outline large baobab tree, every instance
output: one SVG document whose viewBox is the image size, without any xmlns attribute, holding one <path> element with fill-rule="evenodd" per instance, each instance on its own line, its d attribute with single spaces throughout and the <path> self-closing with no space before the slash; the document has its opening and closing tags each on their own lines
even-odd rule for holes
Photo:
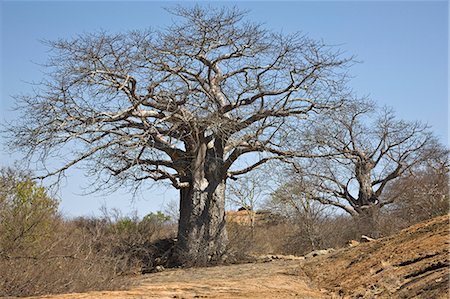
<svg viewBox="0 0 450 299">
<path fill-rule="evenodd" d="M 392 110 L 387 108 L 379 109 L 372 102 L 365 100 L 352 100 L 347 102 L 338 109 L 309 120 L 303 128 L 302 136 L 306 150 L 318 156 L 314 159 L 304 159 L 298 163 L 294 164 L 296 171 L 296 180 L 305 198 L 342 209 L 351 215 L 360 217 L 368 221 L 362 222 L 371 227 L 375 226 L 376 217 L 380 208 L 393 202 L 395 198 L 381 196 L 388 185 L 403 175 L 410 172 L 423 163 L 442 155 L 442 148 L 433 136 L 427 125 L 416 122 L 398 120 Z"/>
<path fill-rule="evenodd" d="M 180 215 L 177 245 L 173 259 L 180 263 L 204 264 L 213 259 L 219 259 L 226 249 L 227 241 L 224 219 L 224 197 L 227 178 L 244 174 L 271 160 L 281 160 L 298 155 L 295 149 L 296 138 L 288 135 L 297 129 L 306 116 L 342 99 L 345 95 L 343 84 L 346 79 L 345 72 L 351 59 L 343 58 L 339 51 L 299 34 L 288 35 L 271 32 L 259 25 L 245 20 L 246 13 L 235 9 L 197 8 L 176 8 L 169 11 L 179 20 L 162 30 L 133 31 L 121 34 L 98 33 L 81 35 L 75 38 L 48 42 L 51 52 L 46 68 L 46 78 L 33 94 L 18 97 L 23 116 L 10 127 L 11 148 L 23 150 L 42 161 L 51 161 L 52 170 L 42 174 L 42 177 L 61 175 L 69 168 L 80 163 L 97 179 L 97 185 L 104 187 L 147 181 L 168 181 L 180 191 Z M 243 165 L 241 156 L 255 153 L 246 165 L 239 169 L 235 165 Z M 53 165 L 61 161 L 59 168 Z"/>
</svg>

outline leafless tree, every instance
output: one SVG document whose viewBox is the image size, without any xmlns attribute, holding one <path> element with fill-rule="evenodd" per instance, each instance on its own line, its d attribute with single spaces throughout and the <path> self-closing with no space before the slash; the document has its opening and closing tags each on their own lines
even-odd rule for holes
<svg viewBox="0 0 450 299">
<path fill-rule="evenodd" d="M 164 206 L 163 212 L 170 217 L 170 222 L 174 224 L 177 224 L 179 220 L 180 216 L 179 209 L 180 211 L 179 205 L 179 201 L 176 199 L 172 199 L 168 201 Z"/>
<path fill-rule="evenodd" d="M 242 177 L 238 180 L 229 184 L 228 186 L 227 201 L 235 207 L 238 206 L 240 210 L 245 210 L 249 218 L 252 235 L 254 231 L 256 216 L 256 210 L 267 190 L 267 184 L 270 182 L 270 178 L 267 178 L 267 173 L 259 170 L 252 171 L 252 173 Z"/>
<path fill-rule="evenodd" d="M 236 207 L 243 208 L 247 210 L 253 210 L 257 209 L 262 199 L 265 195 L 270 189 L 268 185 L 271 179 L 268 175 L 268 169 L 262 170 L 264 168 L 261 168 L 245 176 L 240 177 L 239 179 L 233 182 L 228 185 L 228 200 L 231 206 Z"/>
<path fill-rule="evenodd" d="M 352 100 L 344 104 L 341 108 L 311 119 L 305 128 L 302 137 L 309 152 L 314 153 L 319 157 L 312 159 L 304 159 L 295 165 L 297 172 L 297 181 L 301 182 L 304 194 L 307 198 L 318 201 L 323 204 L 338 207 L 353 216 L 359 216 L 366 221 L 362 225 L 374 226 L 380 208 L 393 202 L 395 198 L 387 198 L 381 196 L 386 187 L 393 181 L 439 154 L 442 148 L 435 139 L 427 126 L 418 122 L 410 122 L 397 120 L 391 109 L 378 109 L 372 102 L 365 100 Z"/>
<path fill-rule="evenodd" d="M 384 197 L 395 199 L 393 206 L 388 210 L 396 219 L 401 228 L 435 217 L 449 213 L 449 170 L 448 163 L 438 163 L 440 164 L 429 165 L 407 176 L 405 176 L 396 181 L 387 188 Z M 448 161 L 448 156 L 443 158 Z"/>
<path fill-rule="evenodd" d="M 224 197 L 227 178 L 244 174 L 271 160 L 281 160 L 298 155 L 295 148 L 296 140 L 288 135 L 298 129 L 306 116 L 346 97 L 346 71 L 351 61 L 335 49 L 301 34 L 284 34 L 271 32 L 260 25 L 245 20 L 246 13 L 235 9 L 220 9 L 196 6 L 192 8 L 175 8 L 169 11 L 179 18 L 173 24 L 162 30 L 133 31 L 121 34 L 110 34 L 103 32 L 48 42 L 51 52 L 46 68 L 47 76 L 33 94 L 18 97 L 22 118 L 10 126 L 10 145 L 12 149 L 19 149 L 40 161 L 51 161 L 50 168 L 41 177 L 61 175 L 69 168 L 82 161 L 89 174 L 97 177 L 95 184 L 102 187 L 133 186 L 144 181 L 168 181 L 180 191 L 180 214 L 177 249 L 173 259 L 181 263 L 203 264 L 222 255 L 228 242 L 224 222 Z M 258 158 L 254 163 L 241 169 L 235 168 L 236 161 L 252 153 Z M 59 169 L 53 166 L 60 162 Z"/>
<path fill-rule="evenodd" d="M 314 186 L 304 185 L 305 182 L 297 179 L 286 182 L 286 176 L 276 191 L 271 194 L 271 198 L 266 202 L 266 206 L 275 212 L 291 220 L 294 226 L 297 226 L 301 234 L 298 238 L 305 242 L 310 250 L 315 250 L 321 247 L 321 229 L 323 228 L 322 224 L 331 212 L 329 207 L 321 204 L 308 198 L 309 193 L 304 191 Z"/>
</svg>

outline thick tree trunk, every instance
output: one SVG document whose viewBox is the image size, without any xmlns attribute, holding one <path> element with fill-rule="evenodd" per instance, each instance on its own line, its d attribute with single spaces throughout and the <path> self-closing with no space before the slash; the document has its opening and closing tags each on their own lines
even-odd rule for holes
<svg viewBox="0 0 450 299">
<path fill-rule="evenodd" d="M 356 164 L 355 173 L 356 171 L 356 177 L 359 184 L 359 191 L 355 209 L 358 214 L 357 217 L 357 221 L 358 231 L 362 234 L 370 236 L 375 238 L 379 237 L 379 208 L 380 210 L 379 202 L 373 189 L 371 174 L 375 164 L 371 161 L 364 158 L 361 162 Z"/>
<path fill-rule="evenodd" d="M 379 216 L 380 210 L 379 206 L 374 204 L 375 205 L 366 206 L 358 212 L 357 221 L 358 230 L 360 234 L 369 236 L 373 238 L 377 238 L 380 237 L 380 231 Z"/>
<path fill-rule="evenodd" d="M 211 261 L 220 260 L 225 251 L 228 242 L 225 224 L 225 209 L 224 205 L 225 187 L 225 182 L 209 182 L 207 190 L 203 190 L 197 186 L 181 189 L 180 216 L 178 231 L 178 239 L 174 257 L 176 262 L 182 265 L 188 266 L 197 265 L 205 265 Z"/>
<path fill-rule="evenodd" d="M 205 265 L 211 262 L 220 260 L 225 252 L 228 241 L 225 224 L 225 191 L 226 183 L 220 170 L 222 165 L 221 154 L 217 155 L 217 148 L 209 150 L 206 144 L 198 149 L 190 171 L 189 186 L 180 190 L 180 216 L 178 228 L 178 240 L 174 252 L 172 260 L 174 264 L 186 266 L 201 265 Z"/>
</svg>

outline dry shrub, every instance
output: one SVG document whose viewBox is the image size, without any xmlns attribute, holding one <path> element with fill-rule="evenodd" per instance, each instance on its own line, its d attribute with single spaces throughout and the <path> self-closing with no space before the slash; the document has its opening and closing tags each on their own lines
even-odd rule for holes
<svg viewBox="0 0 450 299">
<path fill-rule="evenodd" d="M 160 259 L 165 257 L 166 251 L 171 249 L 166 243 L 173 243 L 176 233 L 176 227 L 172 224 L 168 222 L 169 218 L 160 212 L 154 213 L 150 213 L 141 220 L 136 215 L 130 216 L 122 216 L 116 210 L 111 213 L 105 211 L 103 218 L 79 218 L 73 221 L 77 227 L 83 231 L 83 235 L 88 238 L 90 243 L 89 247 L 94 248 L 103 256 L 113 257 L 114 261 L 114 271 L 118 274 L 124 274 L 148 272 L 152 270 L 156 265 L 165 263 Z"/>
<path fill-rule="evenodd" d="M 253 261 L 255 255 L 275 254 L 294 255 L 301 256 L 315 250 L 331 248 L 341 248 L 346 246 L 350 240 L 359 240 L 363 234 L 367 234 L 365 219 L 355 218 L 345 214 L 339 215 L 333 215 L 327 215 L 316 219 L 308 224 L 303 221 L 306 219 L 290 218 L 284 218 L 284 220 L 275 223 L 251 226 L 232 223 L 228 223 L 227 226 L 230 243 L 229 250 L 229 256 L 232 257 L 231 261 L 236 262 L 244 262 Z M 398 226 L 399 222 L 391 213 L 391 211 L 381 211 L 376 223 L 380 237 L 388 236 L 399 231 L 402 227 Z"/>
<path fill-rule="evenodd" d="M 449 213 L 449 168 L 445 165 L 437 168 L 429 167 L 419 172 L 401 179 L 396 182 L 390 188 L 387 195 L 395 200 L 394 204 L 385 213 L 393 223 L 386 223 L 385 225 L 395 226 L 393 227 L 403 228 L 422 221 Z"/>
<path fill-rule="evenodd" d="M 356 221 L 352 217 L 345 215 L 329 215 L 325 214 L 320 217 L 314 218 L 314 220 L 305 221 L 305 218 L 287 218 L 280 227 L 280 229 L 276 232 L 272 238 L 277 241 L 278 247 L 277 253 L 301 256 L 315 250 L 334 248 L 340 248 L 346 246 L 349 240 L 360 238 L 361 232 Z"/>
<path fill-rule="evenodd" d="M 229 246 L 228 253 L 233 259 L 233 261 L 239 262 L 252 261 L 255 255 L 272 254 L 290 254 L 286 246 L 288 239 L 293 236 L 292 225 L 284 220 L 278 220 L 280 221 L 270 223 L 258 224 L 253 227 L 246 225 L 241 225 L 233 222 L 227 223 L 227 227 L 229 239 Z"/>
<path fill-rule="evenodd" d="M 173 237 L 174 229 L 162 223 L 148 220 L 139 220 L 125 217 L 115 221 L 110 218 L 80 218 L 69 221 L 55 219 L 51 226 L 52 234 L 43 238 L 42 242 L 24 250 L 11 252 L 8 255 L 4 254 L 0 260 L 0 296 L 25 296 L 88 291 L 97 290 L 113 290 L 122 289 L 130 284 L 128 275 L 150 271 L 157 265 L 156 260 L 162 256 L 168 245 L 158 239 L 165 237 Z"/>
<path fill-rule="evenodd" d="M 72 220 L 65 220 L 58 214 L 58 202 L 47 195 L 45 189 L 32 182 L 27 176 L 10 170 L 1 170 L 0 179 L 0 296 L 26 296 L 99 290 L 121 289 L 129 284 L 128 274 L 149 271 L 155 266 L 158 257 L 160 261 L 162 256 L 168 249 L 168 243 L 161 242 L 160 238 L 174 238 L 175 229 L 162 213 L 152 213 L 140 220 L 137 216 L 125 217 L 117 213 L 106 213 L 102 218 L 80 218 Z"/>
<path fill-rule="evenodd" d="M 261 255 L 270 254 L 295 255 L 300 256 L 308 253 L 314 250 L 323 249 L 332 247 L 335 248 L 344 246 L 348 240 L 352 239 L 355 234 L 346 229 L 336 229 L 336 225 L 340 225 L 341 228 L 347 227 L 352 228 L 352 219 L 345 217 L 339 217 L 333 219 L 325 220 L 318 226 L 312 241 L 312 235 L 306 236 L 310 233 L 305 231 L 305 227 L 288 219 L 275 224 L 257 225 L 252 229 L 250 226 L 241 225 L 233 223 L 228 223 L 227 225 L 229 240 L 229 255 L 237 262 L 252 261 L 255 255 Z"/>
<path fill-rule="evenodd" d="M 55 220 L 52 224 L 53 233 L 40 243 L 21 251 L 12 252 L 0 260 L 2 271 L 0 275 L 0 296 L 20 296 L 41 295 L 53 293 L 81 292 L 90 290 L 103 289 L 109 290 L 123 287 L 127 282 L 120 278 L 115 271 L 113 261 L 110 257 L 99 254 L 94 249 L 90 248 L 88 238 L 75 228 L 73 224 Z"/>
</svg>

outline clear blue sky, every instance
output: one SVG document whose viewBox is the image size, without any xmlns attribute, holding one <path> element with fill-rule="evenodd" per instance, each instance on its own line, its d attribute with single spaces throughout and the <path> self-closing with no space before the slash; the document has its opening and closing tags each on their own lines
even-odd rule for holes
<svg viewBox="0 0 450 299">
<path fill-rule="evenodd" d="M 427 121 L 444 144 L 448 144 L 448 1 L 398 2 L 338 2 L 312 2 L 210 2 L 211 5 L 235 6 L 250 10 L 249 18 L 265 23 L 267 28 L 284 32 L 301 31 L 330 44 L 335 44 L 350 54 L 355 54 L 362 63 L 351 68 L 350 73 L 355 77 L 350 84 L 360 95 L 368 95 L 379 104 L 392 106 L 402 119 Z M 80 33 L 96 31 L 102 29 L 113 32 L 152 27 L 161 28 L 170 23 L 172 17 L 162 8 L 172 6 L 178 2 L 34 2 L 4 1 L 0 5 L 1 15 L 1 92 L 0 121 L 13 119 L 17 115 L 10 110 L 13 106 L 11 95 L 29 91 L 31 87 L 24 82 L 38 81 L 41 77 L 41 69 L 38 64 L 44 62 L 48 54 L 47 48 L 39 41 L 45 39 L 69 38 Z M 69 171 L 69 176 L 59 195 L 63 212 L 70 216 L 98 214 L 98 208 L 105 203 L 109 207 L 116 207 L 126 212 L 137 208 L 140 215 L 162 209 L 165 202 L 178 197 L 178 193 L 170 188 L 153 189 L 144 193 L 131 203 L 131 197 L 125 190 L 109 195 L 93 195 L 81 196 L 81 188 L 89 183 L 80 170 Z M 12 165 L 20 156 L 10 156 L 1 149 L 0 166 Z"/>
</svg>

